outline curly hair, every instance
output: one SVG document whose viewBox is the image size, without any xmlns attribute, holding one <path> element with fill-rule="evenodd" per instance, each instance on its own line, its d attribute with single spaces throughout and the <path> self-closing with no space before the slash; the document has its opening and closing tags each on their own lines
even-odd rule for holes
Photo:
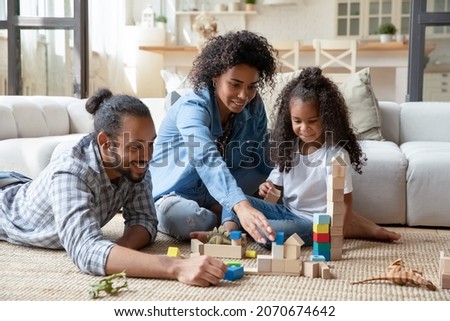
<svg viewBox="0 0 450 321">
<path fill-rule="evenodd" d="M 266 38 L 255 33 L 245 30 L 241 30 L 220 35 L 210 39 L 205 45 L 193 63 L 193 67 L 189 73 L 188 78 L 197 94 L 201 88 L 206 87 L 212 91 L 213 85 L 213 78 L 223 74 L 233 67 L 240 64 L 245 64 L 255 68 L 259 71 L 259 86 L 263 91 L 270 90 L 274 87 L 275 82 L 274 78 L 277 70 L 278 62 L 276 57 L 278 53 L 268 42 Z"/>
<path fill-rule="evenodd" d="M 272 139 L 276 144 L 277 148 L 271 149 L 271 160 L 280 167 L 280 171 L 289 171 L 293 164 L 294 153 L 296 149 L 294 145 L 297 137 L 292 128 L 290 110 L 290 103 L 292 99 L 300 99 L 305 102 L 309 102 L 318 106 L 319 115 L 321 119 L 323 134 L 328 133 L 332 135 L 325 135 L 325 140 L 326 146 L 341 146 L 349 153 L 350 161 L 354 170 L 359 174 L 363 173 L 361 169 L 365 164 L 366 159 L 357 140 L 356 136 L 351 126 L 348 109 L 344 98 L 336 84 L 331 80 L 323 75 L 321 69 L 317 67 L 308 67 L 303 70 L 299 76 L 289 82 L 283 89 L 281 93 L 278 97 L 273 112 L 276 118 Z"/>
</svg>

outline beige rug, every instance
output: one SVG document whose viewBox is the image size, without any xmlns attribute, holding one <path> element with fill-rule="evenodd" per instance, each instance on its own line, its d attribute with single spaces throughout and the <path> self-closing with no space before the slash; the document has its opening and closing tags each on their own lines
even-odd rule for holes
<svg viewBox="0 0 450 321">
<path fill-rule="evenodd" d="M 375 301 L 413 301 L 424 300 L 435 301 L 450 300 L 450 290 L 439 289 L 438 274 L 438 265 L 439 251 L 444 250 L 446 255 L 450 255 L 450 235 L 440 235 L 436 233 L 413 233 L 404 234 L 401 241 L 391 244 L 359 240 L 345 240 L 344 247 L 343 260 L 329 263 L 334 279 L 328 280 L 289 276 L 263 276 L 247 275 L 235 282 L 224 281 L 218 286 L 203 288 L 184 285 L 176 281 L 129 278 L 129 289 L 121 292 L 116 296 L 103 297 L 99 300 L 192 301 L 202 300 L 221 301 L 300 301 L 309 300 L 346 301 L 368 300 Z M 82 274 L 63 251 L 46 250 L 16 246 L 0 241 L 0 300 L 68 300 L 72 301 L 87 300 L 91 284 L 101 278 Z M 388 265 L 397 258 L 403 258 L 407 267 L 415 268 L 423 271 L 426 278 L 430 279 L 438 287 L 438 291 L 429 291 L 425 289 L 411 286 L 400 286 L 384 281 L 354 285 L 350 283 L 385 271 Z M 167 236 L 159 235 L 155 243 L 144 251 L 165 256 L 168 246 L 178 246 L 184 254 L 189 254 L 190 244 L 177 242 Z M 113 239 L 120 236 L 122 229 L 122 218 L 118 216 L 104 228 L 106 238 Z M 261 254 L 267 254 L 266 250 L 253 243 L 249 247 L 256 250 Z M 304 248 L 301 256 L 306 259 L 311 252 L 311 248 Z M 246 259 L 243 263 L 250 266 L 255 266 L 255 260 Z"/>
</svg>

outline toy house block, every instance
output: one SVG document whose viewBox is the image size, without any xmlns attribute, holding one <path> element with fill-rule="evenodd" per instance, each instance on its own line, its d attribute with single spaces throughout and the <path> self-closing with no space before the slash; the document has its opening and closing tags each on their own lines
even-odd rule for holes
<svg viewBox="0 0 450 321">
<path fill-rule="evenodd" d="M 273 259 L 283 259 L 284 257 L 284 245 L 279 245 L 274 242 L 272 242 L 271 251 L 271 255 Z"/>
<path fill-rule="evenodd" d="M 284 273 L 285 271 L 285 260 L 284 258 L 280 259 L 274 259 L 274 257 L 271 261 L 271 271 L 273 272 L 280 273 Z"/>
<path fill-rule="evenodd" d="M 191 252 L 194 253 L 200 253 L 200 255 L 203 255 L 204 253 L 204 243 L 197 239 L 191 239 Z"/>
<path fill-rule="evenodd" d="M 215 257 L 232 258 L 242 258 L 242 248 L 241 246 L 237 246 L 220 244 L 204 244 L 204 255 L 207 255 Z"/>
<path fill-rule="evenodd" d="M 300 275 L 301 273 L 301 269 L 302 265 L 300 260 L 298 259 L 286 259 L 284 264 L 285 268 L 284 272 L 289 273 L 295 273 Z"/>
<path fill-rule="evenodd" d="M 336 189 L 328 188 L 327 191 L 327 200 L 330 201 L 336 201 L 340 202 L 344 201 L 344 193 L 343 189 Z"/>
<path fill-rule="evenodd" d="M 225 280 L 234 281 L 243 277 L 244 275 L 244 268 L 241 266 L 229 266 L 224 276 L 224 278 Z"/>
<path fill-rule="evenodd" d="M 337 214 L 345 214 L 345 204 L 343 201 L 341 202 L 327 201 L 327 213 L 333 216 Z"/>
<path fill-rule="evenodd" d="M 245 253 L 245 257 L 248 258 L 256 258 L 257 256 L 257 252 L 254 250 L 246 250 Z"/>
<path fill-rule="evenodd" d="M 331 220 L 331 216 L 327 213 L 315 213 L 313 216 L 313 224 L 321 224 L 325 225 L 330 224 Z"/>
<path fill-rule="evenodd" d="M 172 257 L 181 257 L 181 255 L 180 251 L 178 247 L 169 247 L 167 252 L 167 256 Z"/>
<path fill-rule="evenodd" d="M 285 242 L 284 244 L 287 245 L 292 245 L 301 247 L 304 243 L 304 242 L 298 234 L 295 233 L 289 237 Z"/>
<path fill-rule="evenodd" d="M 257 258 L 257 272 L 271 272 L 272 266 L 272 257 L 269 255 L 258 255 Z"/>
<path fill-rule="evenodd" d="M 330 225 L 328 224 L 313 224 L 313 232 L 316 233 L 325 233 L 323 234 L 329 233 L 330 229 Z"/>
<path fill-rule="evenodd" d="M 330 269 L 327 264 L 323 263 L 325 262 L 320 262 L 319 265 L 320 273 L 320 277 L 323 279 L 331 279 L 332 277 Z"/>
<path fill-rule="evenodd" d="M 303 261 L 302 271 L 303 275 L 307 277 L 314 278 L 318 278 L 320 275 L 320 269 L 319 271 L 320 266 L 320 262 L 311 262 L 305 261 L 304 263 Z"/>
<path fill-rule="evenodd" d="M 284 258 L 289 259 L 297 259 L 300 257 L 301 251 L 301 247 L 296 245 L 284 245 Z"/>
<path fill-rule="evenodd" d="M 314 242 L 325 243 L 329 243 L 331 238 L 329 233 L 313 233 L 313 240 Z"/>
<path fill-rule="evenodd" d="M 277 203 L 281 195 L 281 191 L 274 187 L 270 189 L 266 197 L 265 196 L 265 201 L 272 203 Z"/>
<path fill-rule="evenodd" d="M 284 239 L 285 235 L 284 232 L 281 231 L 276 233 L 275 242 L 277 245 L 283 245 L 285 240 Z"/>
</svg>

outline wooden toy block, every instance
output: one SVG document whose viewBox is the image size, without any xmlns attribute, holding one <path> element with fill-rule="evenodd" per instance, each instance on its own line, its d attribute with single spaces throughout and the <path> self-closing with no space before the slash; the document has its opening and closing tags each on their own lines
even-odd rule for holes
<svg viewBox="0 0 450 321">
<path fill-rule="evenodd" d="M 275 242 L 277 245 L 283 245 L 284 243 L 284 236 L 285 238 L 284 232 L 281 231 L 276 233 Z"/>
<path fill-rule="evenodd" d="M 344 201 L 344 193 L 343 189 L 336 189 L 328 188 L 327 191 L 327 200 L 330 201 L 340 201 L 340 202 Z"/>
<path fill-rule="evenodd" d="M 331 238 L 329 233 L 313 233 L 313 240 L 314 242 L 325 243 L 329 243 Z"/>
<path fill-rule="evenodd" d="M 272 259 L 271 264 L 271 271 L 273 272 L 284 273 L 285 271 L 285 259 L 283 258 L 281 259 Z"/>
<path fill-rule="evenodd" d="M 318 233 L 325 233 L 323 234 L 329 233 L 330 229 L 330 225 L 328 224 L 313 224 L 313 232 Z"/>
<path fill-rule="evenodd" d="M 286 259 L 285 262 L 285 271 L 283 272 L 290 273 L 296 273 L 300 275 L 301 275 L 301 267 L 302 265 L 300 260 L 296 259 Z"/>
<path fill-rule="evenodd" d="M 345 185 L 345 177 L 337 177 L 331 176 L 330 179 L 330 184 L 328 187 L 328 188 L 337 189 L 344 189 Z"/>
<path fill-rule="evenodd" d="M 192 239 L 191 242 L 191 252 L 194 253 L 200 253 L 202 256 L 204 253 L 204 243 L 197 239 Z"/>
<path fill-rule="evenodd" d="M 443 250 L 442 252 L 441 250 L 440 255 L 440 259 L 439 263 L 440 271 L 441 275 L 443 273 L 450 273 L 450 257 L 446 257 L 445 258 Z"/>
<path fill-rule="evenodd" d="M 295 233 L 289 237 L 285 242 L 284 244 L 287 245 L 296 245 L 301 247 L 304 243 L 304 242 L 298 234 Z"/>
<path fill-rule="evenodd" d="M 330 235 L 333 240 L 333 237 L 339 237 L 339 236 L 343 237 L 344 232 L 343 231 L 343 226 L 330 226 Z"/>
<path fill-rule="evenodd" d="M 321 255 L 316 255 L 312 254 L 314 255 L 310 255 L 310 261 L 315 262 L 322 262 L 326 261 L 325 258 L 325 256 Z"/>
<path fill-rule="evenodd" d="M 331 216 L 327 213 L 315 213 L 313 216 L 313 224 L 330 224 L 331 220 Z"/>
<path fill-rule="evenodd" d="M 242 239 L 232 239 L 231 241 L 231 245 L 236 246 L 241 246 L 242 244 Z"/>
<path fill-rule="evenodd" d="M 169 247 L 167 252 L 167 256 L 172 257 L 180 257 L 181 255 L 180 251 L 178 247 Z"/>
<path fill-rule="evenodd" d="M 440 287 L 443 289 L 450 289 L 450 274 L 448 273 L 444 273 L 442 274 L 441 274 L 439 279 L 440 281 Z"/>
<path fill-rule="evenodd" d="M 272 266 L 272 257 L 269 255 L 258 255 L 257 258 L 257 271 L 260 272 L 271 272 Z"/>
<path fill-rule="evenodd" d="M 330 251 L 330 261 L 337 261 L 342 259 L 342 248 L 338 248 L 338 249 L 331 248 Z"/>
<path fill-rule="evenodd" d="M 324 251 L 326 250 L 322 251 L 314 251 L 313 249 L 312 254 L 313 255 L 319 256 L 318 255 L 325 257 L 325 261 L 330 261 L 331 257 L 331 253 L 330 251 L 332 250 Z"/>
<path fill-rule="evenodd" d="M 327 201 L 327 213 L 333 216 L 336 214 L 345 214 L 345 203 L 343 202 L 339 202 Z M 333 217 L 331 220 L 332 220 L 333 223 Z"/>
<path fill-rule="evenodd" d="M 320 273 L 320 277 L 323 279 L 331 279 L 332 277 L 330 269 L 327 264 L 323 263 L 325 262 L 320 262 L 319 265 Z"/>
<path fill-rule="evenodd" d="M 231 240 L 238 240 L 242 239 L 242 231 L 236 230 L 229 232 L 230 241 Z"/>
<path fill-rule="evenodd" d="M 303 261 L 302 272 L 305 277 L 318 278 L 320 275 L 319 266 L 320 268 L 320 262 L 311 262 L 305 261 L 304 263 Z"/>
<path fill-rule="evenodd" d="M 224 278 L 225 280 L 234 281 L 243 277 L 244 275 L 244 268 L 241 266 L 229 266 L 224 276 Z"/>
<path fill-rule="evenodd" d="M 204 244 L 204 255 L 207 255 L 215 257 L 232 258 L 242 258 L 242 248 L 241 246 L 237 246 L 220 244 Z"/>
<path fill-rule="evenodd" d="M 342 250 L 343 244 L 343 236 L 331 236 L 331 248 L 341 248 Z"/>
<path fill-rule="evenodd" d="M 322 252 L 329 251 L 331 247 L 331 244 L 329 243 L 323 243 L 313 242 L 313 254 L 316 254 L 318 252 L 319 255 Z"/>
<path fill-rule="evenodd" d="M 225 262 L 227 266 L 241 266 L 241 262 L 237 261 L 227 261 Z"/>
<path fill-rule="evenodd" d="M 271 250 L 272 258 L 275 259 L 283 259 L 284 257 L 284 245 L 279 245 L 274 242 L 272 242 Z"/>
<path fill-rule="evenodd" d="M 277 203 L 281 195 L 281 191 L 274 187 L 270 189 L 266 197 L 265 196 L 265 201 L 272 203 Z"/>
<path fill-rule="evenodd" d="M 343 157 L 338 156 L 338 157 L 333 159 L 332 162 L 332 175 L 336 177 L 345 177 L 345 171 L 347 166 L 345 162 L 342 158 Z"/>
<path fill-rule="evenodd" d="M 332 216 L 331 221 L 331 225 L 334 226 L 339 226 L 343 227 L 344 225 L 344 223 L 345 215 L 340 213 L 334 213 Z M 339 202 L 342 203 L 344 202 Z"/>
<path fill-rule="evenodd" d="M 245 253 L 245 257 L 248 258 L 256 258 L 257 256 L 257 252 L 254 250 L 246 250 Z"/>
<path fill-rule="evenodd" d="M 301 247 L 296 245 L 284 245 L 284 258 L 289 259 L 298 259 L 300 256 L 301 251 Z"/>
</svg>

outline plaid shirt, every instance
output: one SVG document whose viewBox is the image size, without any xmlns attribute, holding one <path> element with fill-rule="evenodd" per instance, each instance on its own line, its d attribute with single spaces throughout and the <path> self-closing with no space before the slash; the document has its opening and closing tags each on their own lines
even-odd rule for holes
<svg viewBox="0 0 450 321">
<path fill-rule="evenodd" d="M 64 248 L 81 271 L 96 275 L 105 275 L 106 260 L 111 249 L 115 245 L 111 241 L 103 239 L 101 228 L 109 222 L 122 207 L 126 227 L 140 225 L 146 228 L 154 242 L 157 231 L 157 222 L 152 195 L 152 189 L 150 173 L 146 173 L 145 180 L 136 184 L 122 177 L 117 186 L 111 183 L 102 165 L 99 150 L 93 134 L 85 136 L 69 153 L 63 154 L 49 164 L 39 177 L 31 182 L 6 188 L 0 191 L 0 239 L 11 243 L 55 249 Z"/>
</svg>

